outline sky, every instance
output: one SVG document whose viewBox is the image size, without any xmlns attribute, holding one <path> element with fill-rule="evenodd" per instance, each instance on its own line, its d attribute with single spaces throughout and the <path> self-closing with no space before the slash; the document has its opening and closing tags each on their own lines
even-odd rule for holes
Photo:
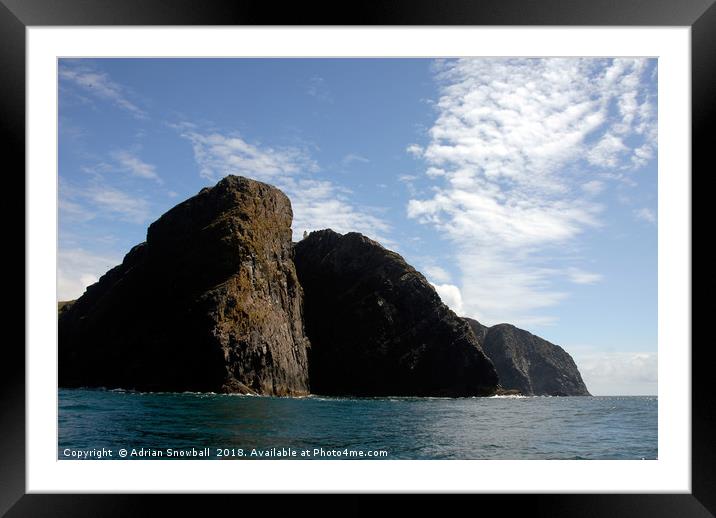
<svg viewBox="0 0 716 518">
<path fill-rule="evenodd" d="M 636 395 L 657 393 L 657 63 L 655 59 L 489 58 L 447 59 L 61 59 L 58 65 L 59 189 L 58 300 L 76 299 L 107 270 L 119 263 L 132 246 L 145 240 L 147 226 L 170 208 L 230 173 L 253 178 L 281 188 L 293 202 L 295 241 L 306 231 L 328 228 L 343 233 L 357 230 L 400 254 L 433 284 L 443 300 L 459 315 L 471 317 L 487 325 L 509 322 L 561 346 L 573 356 L 590 391 L 596 395 Z"/>
</svg>

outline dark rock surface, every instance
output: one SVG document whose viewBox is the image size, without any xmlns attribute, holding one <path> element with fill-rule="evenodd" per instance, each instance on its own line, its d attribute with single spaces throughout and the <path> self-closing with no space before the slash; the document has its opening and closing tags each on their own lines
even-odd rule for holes
<svg viewBox="0 0 716 518">
<path fill-rule="evenodd" d="M 401 256 L 358 233 L 339 234 L 328 229 L 312 233 L 295 245 L 295 261 L 299 279 L 304 289 L 306 331 L 312 345 L 308 356 L 312 392 L 319 394 L 372 396 L 383 395 L 449 396 L 491 395 L 495 392 L 498 380 L 493 365 L 484 355 L 468 324 L 443 304 L 434 289 L 421 274 L 405 262 Z"/>
<path fill-rule="evenodd" d="M 465 318 L 480 341 L 484 351 L 492 361 L 498 373 L 501 387 L 506 390 L 517 390 L 524 395 L 583 396 L 590 395 L 575 363 L 570 355 L 562 348 L 526 331 L 509 324 L 500 324 L 488 328 L 473 319 Z"/>
<path fill-rule="evenodd" d="M 146 242 L 133 247 L 121 264 L 109 271 L 72 304 L 62 306 L 59 316 L 59 386 L 102 386 L 154 391 L 211 391 L 290 395 L 300 395 L 309 393 L 307 358 L 309 344 L 303 330 L 302 292 L 295 273 L 291 236 L 292 209 L 288 198 L 273 186 L 231 175 L 178 205 L 149 226 Z"/>
<path fill-rule="evenodd" d="M 463 317 L 467 321 L 478 340 L 481 346 L 484 344 L 485 339 L 489 329 L 490 328 L 471 318 Z"/>
</svg>

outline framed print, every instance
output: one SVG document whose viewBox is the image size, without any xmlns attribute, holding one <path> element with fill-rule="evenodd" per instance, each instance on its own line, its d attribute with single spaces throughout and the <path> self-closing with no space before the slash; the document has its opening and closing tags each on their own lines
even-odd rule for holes
<svg viewBox="0 0 716 518">
<path fill-rule="evenodd" d="M 80 496 L 87 493 L 517 493 L 497 498 L 508 507 L 525 505 L 545 516 L 632 514 L 706 516 L 714 512 L 713 410 L 704 387 L 711 350 L 692 340 L 692 169 L 702 167 L 711 115 L 716 12 L 709 2 L 653 3 L 550 5 L 448 3 L 439 9 L 426 3 L 386 3 L 361 8 L 352 20 L 329 10 L 315 18 L 311 8 L 273 12 L 253 2 L 145 6 L 3 1 L 4 139 L 26 173 L 25 348 L 14 347 L 4 400 L 3 510 L 20 517 L 54 505 L 60 514 L 101 507 L 120 515 L 134 506 L 133 496 Z"/>
</svg>

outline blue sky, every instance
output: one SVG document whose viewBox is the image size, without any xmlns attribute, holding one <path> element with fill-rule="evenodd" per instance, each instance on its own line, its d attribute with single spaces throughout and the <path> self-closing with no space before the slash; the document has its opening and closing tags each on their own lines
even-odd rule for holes
<svg viewBox="0 0 716 518">
<path fill-rule="evenodd" d="M 459 314 L 488 324 L 511 322 L 564 347 L 575 358 L 593 394 L 655 394 L 657 362 L 657 264 L 656 59 L 483 59 L 455 60 L 401 59 L 134 59 L 68 60 L 59 61 L 59 202 L 58 299 L 74 299 L 146 235 L 147 225 L 173 206 L 232 172 L 279 186 L 293 200 L 295 240 L 306 230 L 332 228 L 340 232 L 359 231 L 400 253 L 432 282 L 446 303 Z"/>
</svg>

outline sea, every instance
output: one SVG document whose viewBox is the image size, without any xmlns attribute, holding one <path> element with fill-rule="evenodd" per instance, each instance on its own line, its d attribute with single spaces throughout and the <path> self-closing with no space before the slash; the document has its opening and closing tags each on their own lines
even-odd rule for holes
<svg viewBox="0 0 716 518">
<path fill-rule="evenodd" d="M 59 389 L 58 460 L 117 460 L 259 460 L 263 459 L 410 460 L 446 459 L 467 460 L 493 459 L 508 460 L 543 459 L 656 459 L 658 454 L 657 412 L 659 399 L 650 396 L 542 397 L 431 398 L 413 397 L 352 398 L 312 396 L 293 398 L 196 393 L 146 393 L 118 390 L 90 389 Z"/>
</svg>

